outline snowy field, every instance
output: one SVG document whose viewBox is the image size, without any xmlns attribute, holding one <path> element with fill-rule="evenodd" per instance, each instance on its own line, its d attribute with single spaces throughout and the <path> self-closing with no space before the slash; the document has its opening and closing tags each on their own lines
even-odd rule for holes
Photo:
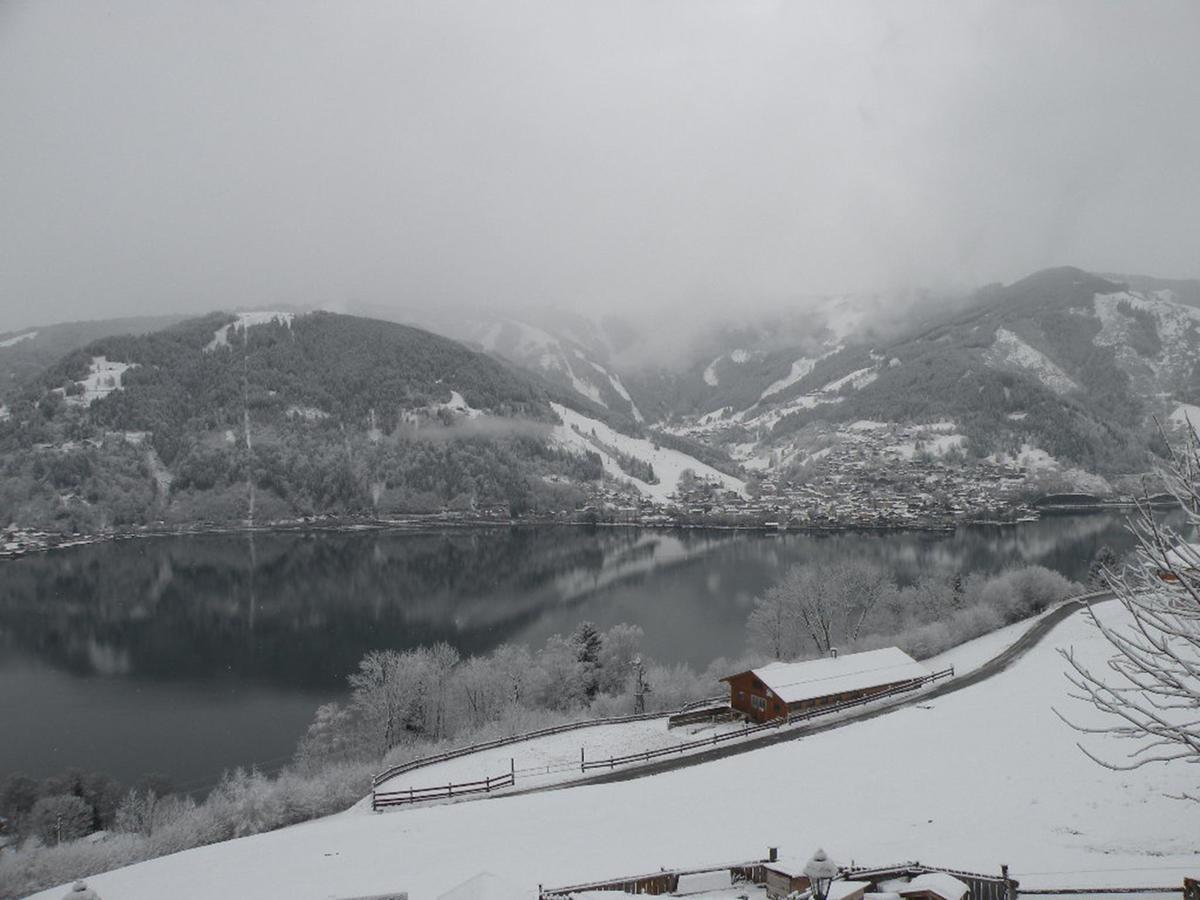
<svg viewBox="0 0 1200 900">
<path fill-rule="evenodd" d="M 664 503 L 677 489 L 683 471 L 690 470 L 696 475 L 720 485 L 724 489 L 742 493 L 745 488 L 744 482 L 723 473 L 677 450 L 655 445 L 652 441 L 622 434 L 604 423 L 555 403 L 550 404 L 563 423 L 553 429 L 552 436 L 558 445 L 576 452 L 597 453 L 600 457 L 606 474 L 618 480 L 632 484 L 644 495 Z M 652 465 L 659 481 L 652 485 L 631 476 L 623 471 L 612 454 L 588 440 L 587 435 L 593 435 L 603 444 Z"/>
<path fill-rule="evenodd" d="M 1061 604 L 1056 604 L 1041 613 L 993 631 L 921 661 L 932 672 L 940 671 L 953 666 L 956 676 L 968 674 L 1006 650 L 1015 643 L 1040 620 L 1056 612 Z"/>
<path fill-rule="evenodd" d="M 1097 767 L 1076 750 L 1077 735 L 1054 715 L 1054 704 L 1087 721 L 1091 711 L 1068 698 L 1063 661 L 1054 648 L 1073 644 L 1079 657 L 1096 665 L 1106 656 L 1105 645 L 1080 613 L 1067 619 L 1009 669 L 968 689 L 831 731 L 650 778 L 379 814 L 355 810 L 295 827 L 177 854 L 89 879 L 105 900 L 235 898 L 333 898 L 407 889 L 412 900 L 432 900 L 480 872 L 490 871 L 535 896 L 538 884 L 559 885 L 671 867 L 701 866 L 732 859 L 762 857 L 770 845 L 787 854 L 806 854 L 821 845 L 837 860 L 885 864 L 903 859 L 991 873 L 1007 862 L 1024 886 L 1176 885 L 1199 870 L 1200 805 L 1166 799 L 1165 794 L 1195 789 L 1195 766 L 1154 767 L 1121 774 Z M 1116 603 L 1097 607 L 1106 618 L 1123 613 Z M 1106 740 L 1089 736 L 1089 747 L 1104 753 Z M 58 900 L 62 887 L 37 897 Z"/>
<path fill-rule="evenodd" d="M 633 753 L 675 746 L 719 733 L 743 728 L 742 723 L 724 723 L 718 726 L 704 725 L 667 729 L 667 716 L 652 720 L 590 727 L 495 748 L 422 768 L 399 775 L 379 787 L 380 791 L 389 791 L 457 784 L 501 776 L 510 772 L 510 759 L 516 773 L 516 790 L 581 778 L 580 753 L 582 747 L 586 760 L 606 759 Z"/>
</svg>

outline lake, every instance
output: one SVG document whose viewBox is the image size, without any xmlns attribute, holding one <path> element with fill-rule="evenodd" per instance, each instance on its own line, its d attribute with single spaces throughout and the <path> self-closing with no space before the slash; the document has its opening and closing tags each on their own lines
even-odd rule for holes
<svg viewBox="0 0 1200 900">
<path fill-rule="evenodd" d="M 288 759 L 318 704 L 345 695 L 345 679 L 365 650 L 448 641 L 464 655 L 485 652 L 506 641 L 540 645 L 551 633 L 568 633 L 583 619 L 605 628 L 623 620 L 644 628 L 646 654 L 662 662 L 687 662 L 699 667 L 744 650 L 744 624 L 754 599 L 793 564 L 830 556 L 877 560 L 907 583 L 922 573 L 991 572 L 1016 564 L 1041 564 L 1081 581 L 1098 547 L 1107 543 L 1119 554 L 1133 545 L 1119 514 L 1061 515 L 1011 526 L 965 526 L 952 533 L 900 531 L 811 535 L 711 531 L 541 527 L 180 536 L 122 540 L 0 562 L 0 777 L 17 770 L 40 778 L 70 765 L 107 772 L 130 782 L 146 772 L 165 773 L 179 789 L 205 791 L 226 767 L 255 764 L 272 770 Z"/>
</svg>

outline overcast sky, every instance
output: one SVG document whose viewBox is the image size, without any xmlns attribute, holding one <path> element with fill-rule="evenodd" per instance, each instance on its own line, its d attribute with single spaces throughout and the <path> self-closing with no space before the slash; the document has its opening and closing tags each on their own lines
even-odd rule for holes
<svg viewBox="0 0 1200 900">
<path fill-rule="evenodd" d="M 743 308 L 804 294 L 1008 281 L 1049 264 L 1184 277 L 1200 273 L 1200 3 L 1182 2 L 755 2 L 550 0 L 546 2 L 235 2 L 231 0 L 3 0 L 0 14 L 0 331 L 58 320 L 273 304 L 436 303 L 451 300 L 510 308 L 531 303 L 635 313 L 718 303 Z"/>
</svg>

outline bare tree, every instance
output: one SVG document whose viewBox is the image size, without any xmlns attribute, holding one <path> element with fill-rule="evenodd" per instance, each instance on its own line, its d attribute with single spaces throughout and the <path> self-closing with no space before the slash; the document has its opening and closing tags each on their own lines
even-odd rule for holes
<svg viewBox="0 0 1200 900">
<path fill-rule="evenodd" d="M 886 572 L 874 563 L 840 560 L 795 566 L 788 570 L 783 579 L 757 599 L 748 622 L 751 643 L 759 649 L 769 652 L 777 659 L 791 658 L 800 653 L 803 645 L 810 641 L 820 653 L 829 652 L 839 641 L 853 641 L 857 639 L 869 615 L 894 586 Z"/>
<path fill-rule="evenodd" d="M 1128 741 L 1132 748 L 1122 760 L 1104 759 L 1080 744 L 1080 749 L 1095 762 L 1114 770 L 1132 770 L 1151 763 L 1180 760 L 1200 764 L 1200 545 L 1187 543 L 1178 531 L 1156 519 L 1146 494 L 1128 528 L 1137 540 L 1135 560 L 1118 571 L 1111 565 L 1104 566 L 1104 579 L 1126 614 L 1120 624 L 1106 624 L 1089 605 L 1089 616 L 1114 651 L 1101 672 L 1094 672 L 1069 650 L 1060 651 L 1071 666 L 1066 675 L 1076 689 L 1072 695 L 1090 704 L 1110 718 L 1110 724 L 1091 728 L 1062 718 L 1080 732 L 1107 735 Z M 1160 474 L 1167 489 L 1184 512 L 1188 526 L 1200 525 L 1200 439 L 1190 421 L 1182 447 L 1172 447 Z M 1184 793 L 1182 797 L 1200 801 L 1200 795 Z"/>
</svg>

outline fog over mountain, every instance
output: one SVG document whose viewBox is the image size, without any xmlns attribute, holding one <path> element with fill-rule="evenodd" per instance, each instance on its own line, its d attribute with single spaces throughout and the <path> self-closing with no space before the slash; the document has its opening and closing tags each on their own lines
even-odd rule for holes
<svg viewBox="0 0 1200 900">
<path fill-rule="evenodd" d="M 583 3 L 362 2 L 351 4 L 77 3 L 20 0 L 0 5 L 0 332 L 55 321 L 254 306 L 405 307 L 470 304 L 496 310 L 546 307 L 668 325 L 725 311 L 779 308 L 802 294 L 951 292 L 1057 265 L 1175 277 L 1195 276 L 1200 248 L 1199 8 L 1193 3 L 1112 4 L 663 2 Z"/>
</svg>

